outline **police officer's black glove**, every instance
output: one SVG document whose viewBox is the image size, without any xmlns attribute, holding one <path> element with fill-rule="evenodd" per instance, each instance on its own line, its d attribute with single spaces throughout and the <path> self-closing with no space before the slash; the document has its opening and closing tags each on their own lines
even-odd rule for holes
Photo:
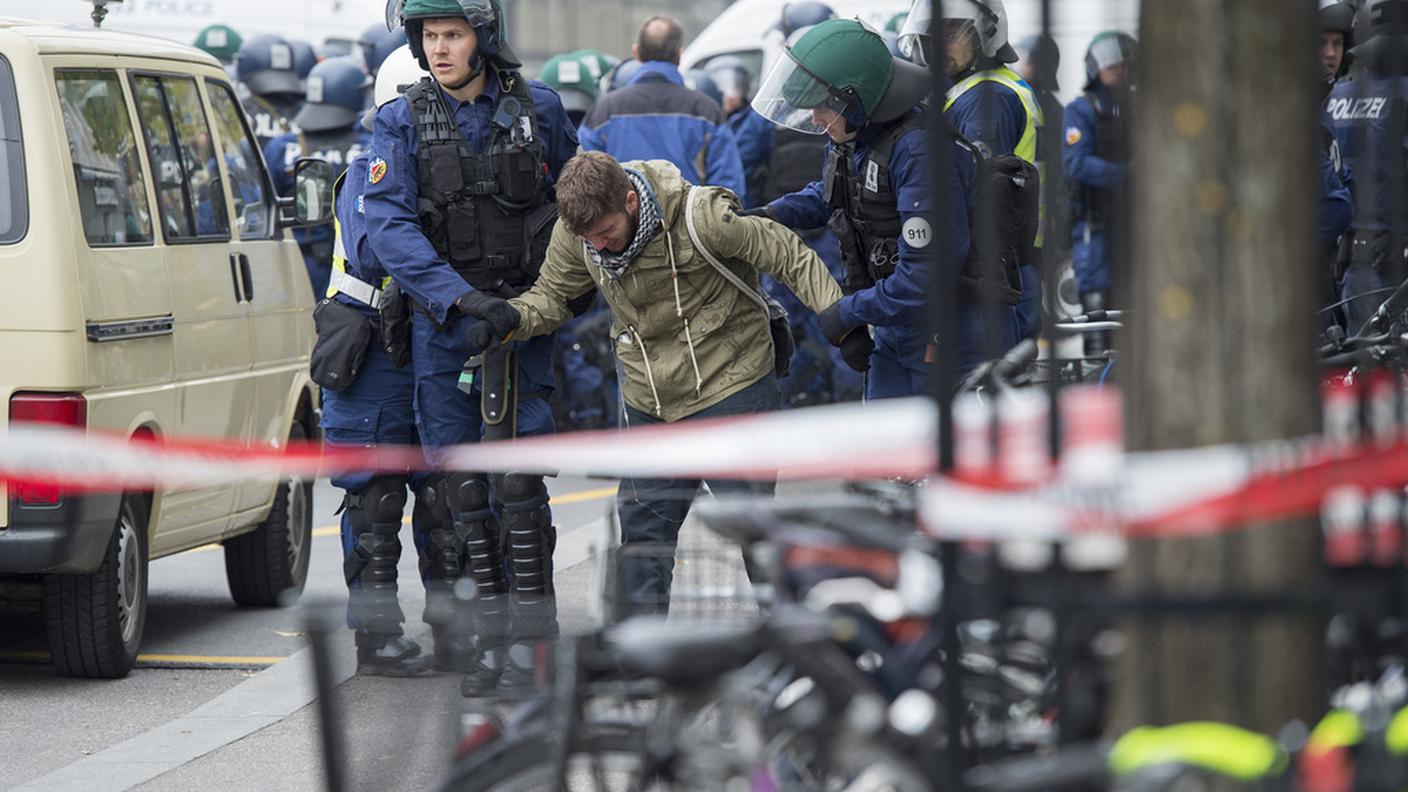
<svg viewBox="0 0 1408 792">
<path fill-rule="evenodd" d="M 497 335 L 491 322 L 485 319 L 481 319 L 472 323 L 467 332 L 470 357 L 490 351 L 501 345 L 502 337 Z"/>
<path fill-rule="evenodd" d="M 754 207 L 756 208 L 741 209 L 736 212 L 737 216 L 744 217 L 750 217 L 755 216 L 760 217 L 764 217 L 768 219 L 773 219 L 773 215 L 769 210 L 767 206 Z"/>
<path fill-rule="evenodd" d="M 463 314 L 483 320 L 487 320 L 499 339 L 503 339 L 519 327 L 520 313 L 506 300 L 474 290 L 463 295 L 456 301 L 456 305 Z"/>
<path fill-rule="evenodd" d="M 850 368 L 859 373 L 863 373 L 868 370 L 870 363 L 870 358 L 874 350 L 874 343 L 866 327 L 861 326 L 853 329 L 844 337 L 838 345 L 843 359 Z"/>
<path fill-rule="evenodd" d="M 830 306 L 819 314 L 820 329 L 829 341 L 840 349 L 843 359 L 849 367 L 858 372 L 868 371 L 870 357 L 874 350 L 874 344 L 865 325 L 847 327 L 840 317 L 839 301 Z"/>
</svg>

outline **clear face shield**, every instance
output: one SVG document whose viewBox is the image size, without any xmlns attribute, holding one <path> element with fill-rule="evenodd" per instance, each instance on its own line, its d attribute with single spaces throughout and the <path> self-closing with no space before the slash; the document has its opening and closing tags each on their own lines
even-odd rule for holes
<svg viewBox="0 0 1408 792">
<path fill-rule="evenodd" d="M 464 17 L 469 21 L 470 25 L 476 28 L 497 21 L 497 13 L 494 0 L 458 0 L 458 4 Z M 387 0 L 385 12 L 385 20 L 388 31 L 394 31 L 404 26 L 405 18 L 404 12 L 405 0 Z"/>
<path fill-rule="evenodd" d="M 706 72 L 714 81 L 724 96 L 734 96 L 740 99 L 746 99 L 748 86 L 748 75 L 739 69 L 731 67 L 710 70 L 706 66 Z"/>
<path fill-rule="evenodd" d="M 919 65 L 927 65 L 927 55 L 922 41 L 929 36 L 931 13 L 931 0 L 915 0 L 911 7 L 904 23 L 898 32 L 898 45 L 901 51 L 910 61 Z"/>
<path fill-rule="evenodd" d="M 790 51 L 785 51 L 761 85 L 752 102 L 752 109 L 772 123 L 808 134 L 821 135 L 833 130 L 844 129 L 845 121 L 843 115 L 849 103 L 837 91 L 805 70 L 793 57 Z"/>
</svg>

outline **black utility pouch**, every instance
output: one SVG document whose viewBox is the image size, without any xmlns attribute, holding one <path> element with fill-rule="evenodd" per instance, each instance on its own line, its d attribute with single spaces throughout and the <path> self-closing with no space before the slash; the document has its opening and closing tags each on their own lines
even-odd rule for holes
<svg viewBox="0 0 1408 792">
<path fill-rule="evenodd" d="M 790 363 L 795 347 L 789 316 L 783 306 L 764 291 L 763 295 L 767 304 L 769 321 L 769 327 L 774 346 L 775 358 L 774 373 L 779 378 L 786 377 L 790 371 Z"/>
<path fill-rule="evenodd" d="M 310 358 L 310 373 L 313 381 L 323 387 L 335 391 L 344 390 L 354 381 L 362 366 L 374 329 L 369 318 L 355 309 L 331 299 L 323 299 L 314 310 L 314 319 L 317 337 Z"/>
<path fill-rule="evenodd" d="M 403 368 L 410 362 L 411 310 L 407 299 L 393 279 L 381 293 L 381 300 L 378 309 L 384 348 L 392 363 L 398 369 Z"/>
</svg>

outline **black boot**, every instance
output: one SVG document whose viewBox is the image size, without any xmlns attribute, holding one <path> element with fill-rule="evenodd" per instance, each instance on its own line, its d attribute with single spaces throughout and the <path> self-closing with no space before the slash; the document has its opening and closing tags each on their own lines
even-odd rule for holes
<svg viewBox="0 0 1408 792">
<path fill-rule="evenodd" d="M 430 660 L 421 654 L 421 647 L 414 641 L 404 636 L 383 639 L 380 646 L 374 646 L 375 639 L 359 631 L 357 639 L 357 675 L 409 677 L 422 675 L 430 670 Z"/>
<path fill-rule="evenodd" d="M 540 672 L 547 669 L 540 668 L 546 659 L 538 654 L 545 644 L 541 642 L 520 642 L 512 644 L 508 647 L 502 672 L 499 676 L 495 692 L 500 699 L 507 701 L 522 701 L 539 691 L 543 685 Z"/>
<path fill-rule="evenodd" d="M 497 695 L 499 681 L 506 664 L 506 650 L 501 647 L 482 649 L 477 666 L 466 674 L 461 683 L 461 695 L 468 698 L 483 698 Z"/>
</svg>

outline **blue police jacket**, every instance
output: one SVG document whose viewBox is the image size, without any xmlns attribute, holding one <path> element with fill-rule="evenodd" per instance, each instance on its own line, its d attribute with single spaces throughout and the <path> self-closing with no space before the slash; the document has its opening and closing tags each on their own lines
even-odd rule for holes
<svg viewBox="0 0 1408 792">
<path fill-rule="evenodd" d="M 767 166 L 771 153 L 773 134 L 773 124 L 746 105 L 730 115 L 727 122 L 734 135 L 741 161 L 746 183 L 745 188 L 747 194 L 740 194 L 744 207 L 749 208 L 757 206 L 762 202 L 762 196 L 753 194 L 756 190 L 748 188 L 755 182 L 754 175 L 759 169 Z"/>
<path fill-rule="evenodd" d="M 899 243 L 900 260 L 893 274 L 870 287 L 841 298 L 839 311 L 842 320 L 847 326 L 865 324 L 881 327 L 907 326 L 921 329 L 927 327 L 929 275 L 928 250 L 912 247 L 902 234 Z M 918 223 L 933 224 L 935 203 L 930 181 L 925 129 L 911 130 L 897 140 L 889 158 L 889 177 L 896 194 L 902 224 Z M 941 287 L 958 291 L 962 266 L 970 248 L 969 219 L 973 206 L 975 172 L 971 156 L 955 143 L 949 158 L 951 174 L 945 181 L 948 234 L 929 234 L 927 239 L 952 240 L 952 249 Z M 825 225 L 832 211 L 823 198 L 822 181 L 815 181 L 799 192 L 783 196 L 767 205 L 775 220 L 792 228 L 814 228 Z M 885 126 L 867 125 L 856 136 L 852 167 L 859 169 Z"/>
<path fill-rule="evenodd" d="M 1408 175 L 1400 170 L 1408 151 L 1408 135 L 1404 135 L 1404 116 L 1394 117 L 1395 112 L 1404 114 L 1408 95 L 1408 76 L 1379 76 L 1369 72 L 1352 81 L 1342 81 L 1332 89 L 1326 108 L 1342 156 L 1353 172 L 1360 194 L 1356 195 L 1357 209 L 1352 225 L 1354 230 L 1374 232 L 1387 230 L 1399 233 L 1408 233 L 1408 205 L 1400 202 L 1395 212 L 1394 190 L 1402 190 Z"/>
<path fill-rule="evenodd" d="M 443 325 L 454 302 L 473 288 L 440 256 L 422 232 L 419 220 L 417 166 L 419 144 L 409 102 L 403 98 L 383 104 L 375 116 L 371 155 L 365 183 L 365 218 L 373 252 L 399 286 Z M 543 156 L 550 184 L 555 181 L 562 167 L 577 151 L 577 135 L 556 92 L 536 79 L 529 84 L 543 146 Z M 491 73 L 483 93 L 471 102 L 461 102 L 442 92 L 452 117 L 474 151 L 481 154 L 490 142 L 492 117 L 500 94 L 499 83 Z"/>
<path fill-rule="evenodd" d="M 668 62 L 650 61 L 641 65 L 626 86 L 601 97 L 584 119 L 578 132 L 583 150 L 606 152 L 619 161 L 663 159 L 675 164 L 689 183 L 723 186 L 742 197 L 746 192 L 744 168 L 734 134 L 719 106 L 705 95 L 685 87 L 677 66 Z"/>
<path fill-rule="evenodd" d="M 962 93 L 945 112 L 952 126 L 980 149 L 985 156 L 994 156 L 1014 153 L 1026 129 L 1027 113 L 1020 97 L 1010 88 L 996 81 L 983 80 Z"/>
<path fill-rule="evenodd" d="M 1062 159 L 1067 181 L 1101 189 L 1113 190 L 1123 186 L 1128 175 L 1128 163 L 1103 159 L 1096 155 L 1097 145 L 1097 128 L 1096 111 L 1086 96 L 1082 95 L 1069 104 L 1064 111 L 1065 141 Z"/>
<path fill-rule="evenodd" d="M 1340 236 L 1350 228 L 1354 218 L 1354 201 L 1351 189 L 1352 179 L 1346 166 L 1337 167 L 1330 148 L 1321 146 L 1319 152 L 1320 198 L 1318 216 L 1318 238 L 1322 249 L 1329 249 Z"/>
<path fill-rule="evenodd" d="M 369 151 L 363 151 L 354 157 L 349 165 L 341 188 L 335 200 L 334 210 L 342 240 L 342 253 L 345 257 L 344 270 L 353 277 L 379 288 L 388 274 L 379 262 L 369 243 L 365 214 L 365 190 L 371 156 Z M 376 315 L 376 309 L 340 294 L 338 301 L 352 306 L 369 315 Z"/>
</svg>

